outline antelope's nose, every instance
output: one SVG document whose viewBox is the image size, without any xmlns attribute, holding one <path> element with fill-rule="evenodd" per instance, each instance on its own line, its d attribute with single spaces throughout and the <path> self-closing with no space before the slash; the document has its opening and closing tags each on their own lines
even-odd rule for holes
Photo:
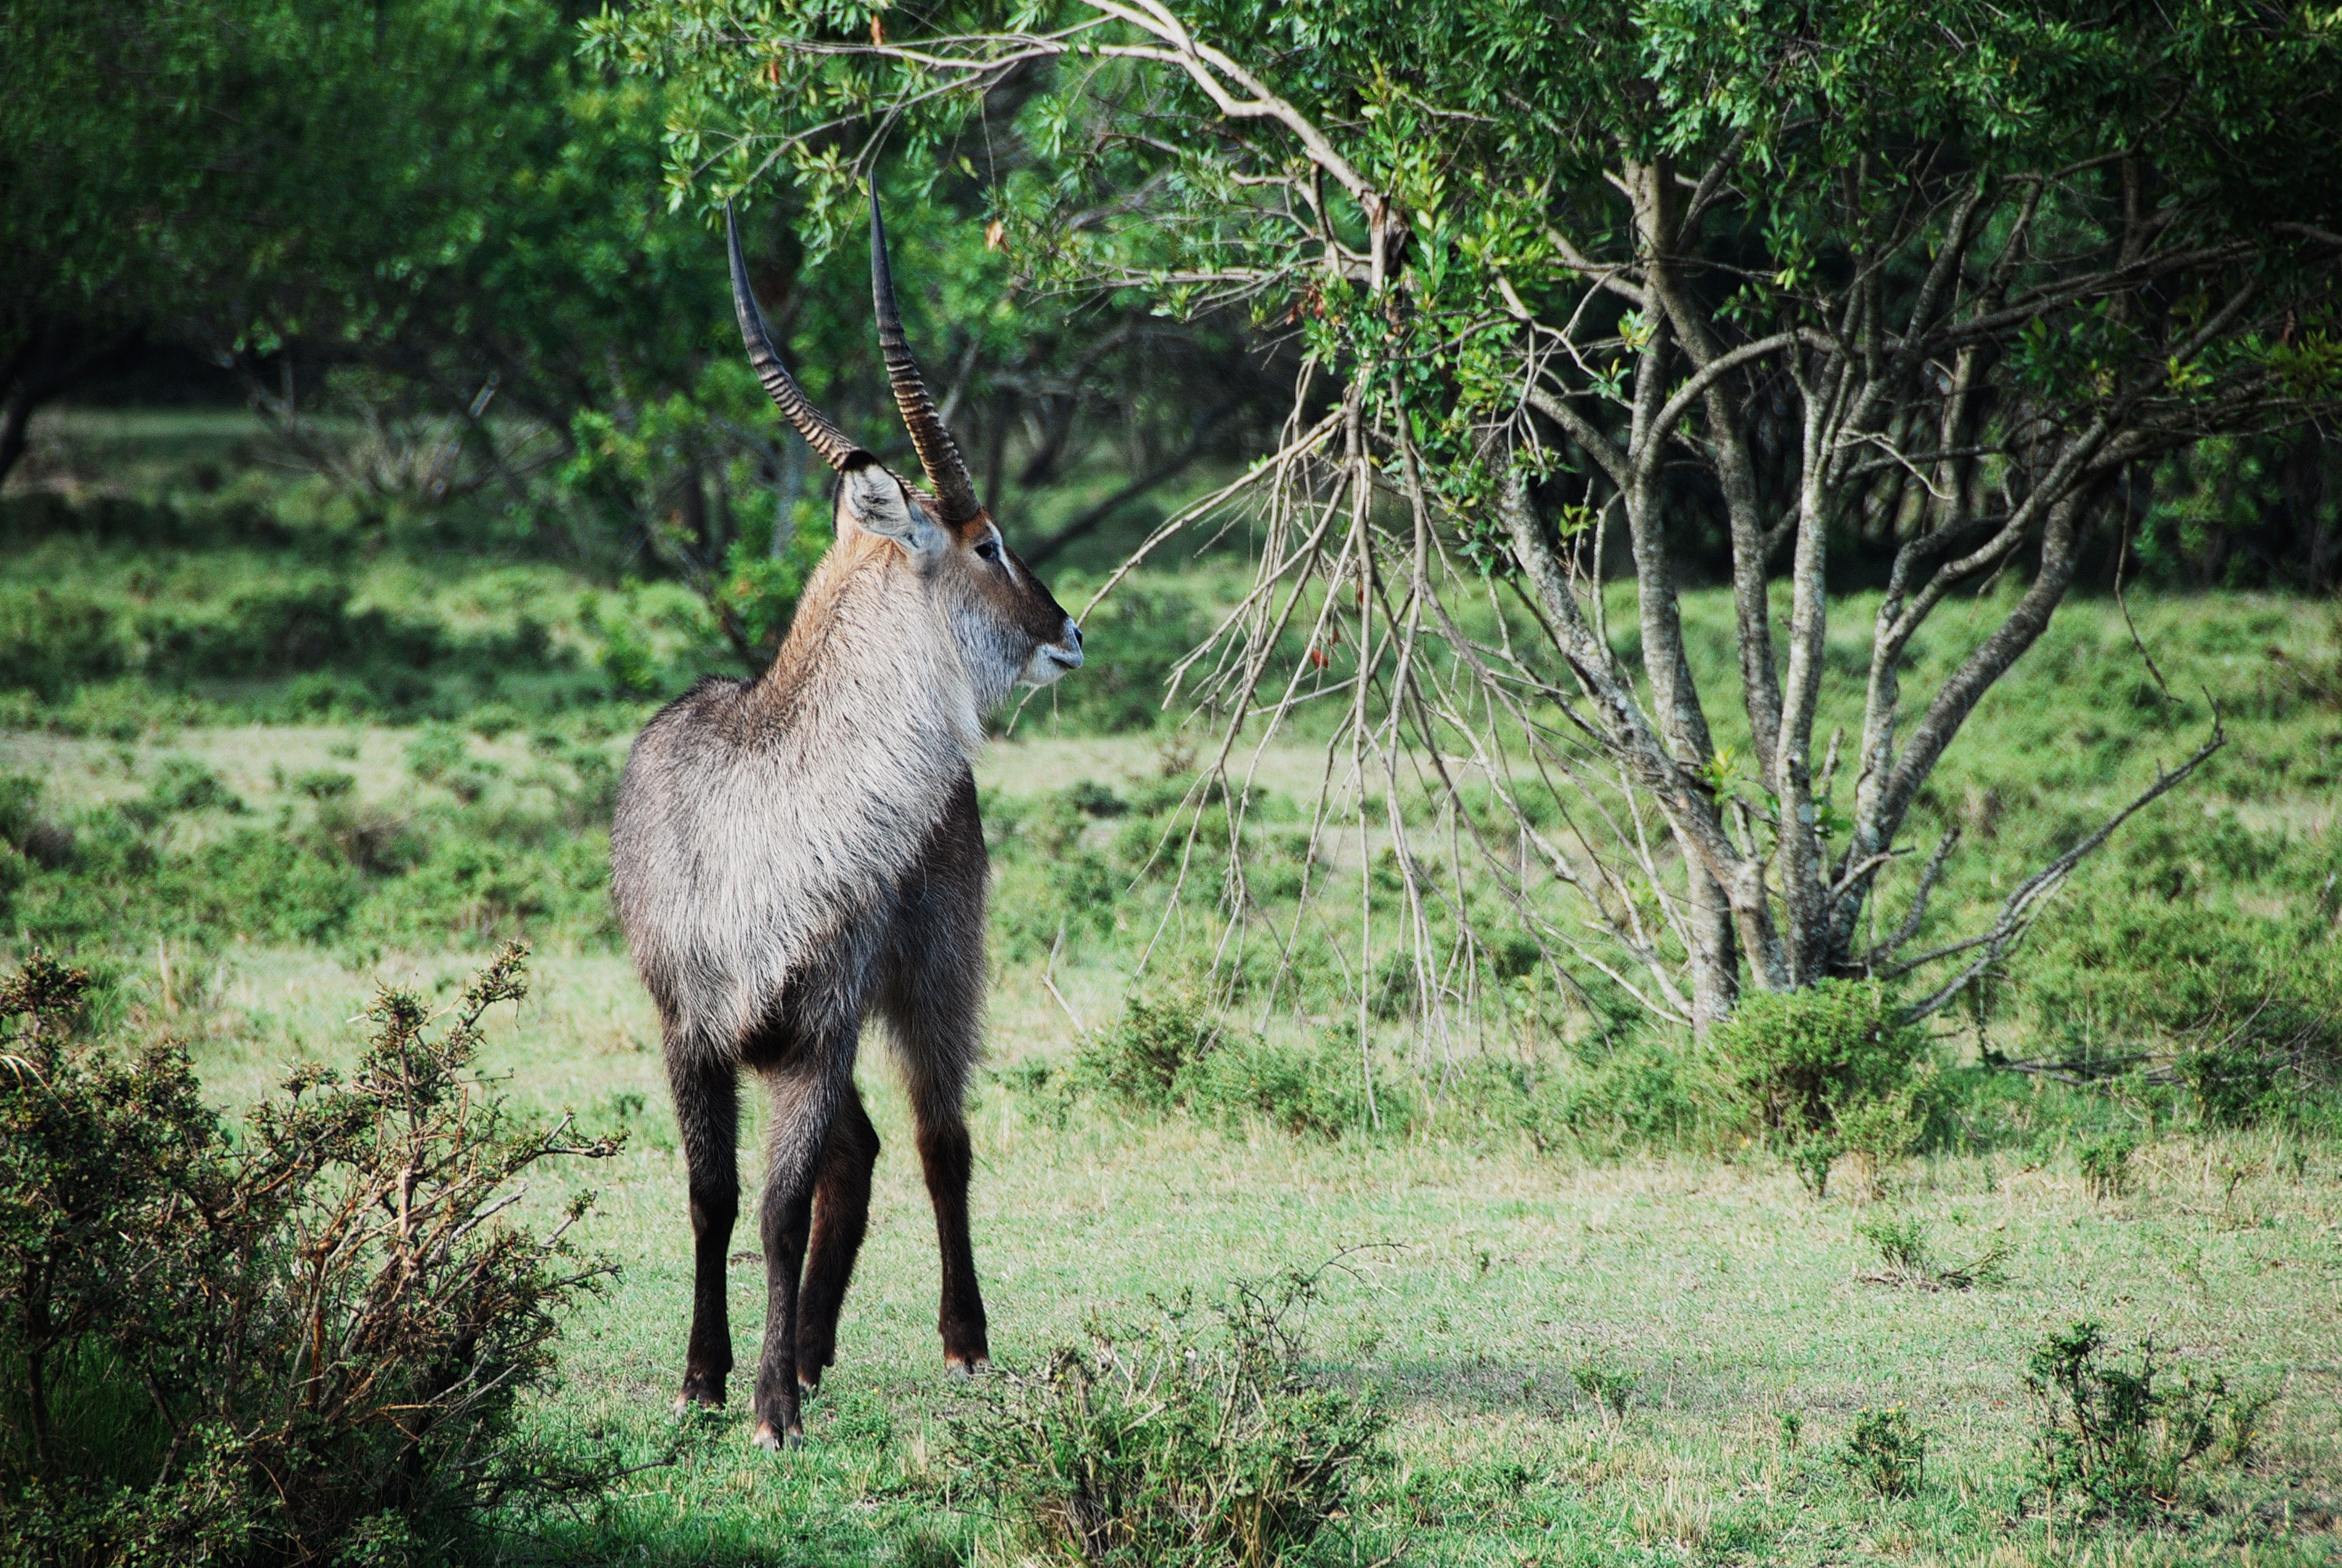
<svg viewBox="0 0 2342 1568">
<path fill-rule="evenodd" d="M 1083 641 L 1081 628 L 1069 615 L 1066 622 L 1064 637 L 1066 662 L 1069 669 L 1079 668 L 1084 662 Z"/>
</svg>

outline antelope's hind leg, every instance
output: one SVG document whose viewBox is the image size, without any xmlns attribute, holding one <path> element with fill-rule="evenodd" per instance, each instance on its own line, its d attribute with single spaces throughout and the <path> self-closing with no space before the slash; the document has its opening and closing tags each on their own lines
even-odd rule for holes
<svg viewBox="0 0 2342 1568">
<path fill-rule="evenodd" d="M 667 1067 L 686 1164 L 688 1201 L 695 1248 L 693 1314 L 683 1383 L 676 1408 L 680 1415 L 695 1405 L 722 1407 L 733 1360 L 726 1290 L 727 1256 L 738 1206 L 737 1135 L 738 1117 L 736 1069 L 693 1048 L 693 1042 L 668 1042 Z"/>
<path fill-rule="evenodd" d="M 767 1449 L 801 1444 L 803 1433 L 796 1351 L 803 1296 L 802 1287 L 815 1192 L 824 1151 L 845 1090 L 850 1090 L 852 1054 L 850 1033 L 830 1051 L 812 1049 L 763 1073 L 772 1102 L 768 1164 L 759 1217 L 766 1271 L 766 1313 L 753 1403 L 756 1444 Z"/>
<path fill-rule="evenodd" d="M 866 1228 L 872 1174 L 881 1144 L 856 1087 L 848 1084 L 822 1150 L 813 1201 L 811 1238 L 798 1306 L 796 1373 L 800 1388 L 807 1396 L 816 1390 L 824 1370 L 834 1362 L 836 1323 Z"/>
</svg>

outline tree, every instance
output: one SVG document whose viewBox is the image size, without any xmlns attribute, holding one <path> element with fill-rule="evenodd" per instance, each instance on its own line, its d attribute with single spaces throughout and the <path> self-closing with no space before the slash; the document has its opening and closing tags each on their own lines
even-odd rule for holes
<svg viewBox="0 0 2342 1568">
<path fill-rule="evenodd" d="M 96 7 L 32 0 L 0 17 L 0 477 L 20 456 L 31 415 L 154 343 L 180 343 L 234 370 L 294 454 L 338 483 L 370 517 L 405 514 L 452 536 L 563 552 L 598 570 L 672 573 L 699 590 L 736 658 L 754 665 L 776 644 L 806 564 L 795 524 L 827 526 L 811 471 L 786 441 L 738 350 L 716 228 L 665 201 L 658 169 L 671 95 L 578 58 L 577 6 L 544 0 L 245 0 Z M 1128 482 L 1030 544 L 1046 556 L 1213 450 L 1264 388 L 1239 341 L 1156 316 L 1136 295 L 1077 325 L 1018 297 L 980 215 L 984 180 L 976 164 L 902 189 L 911 326 L 941 366 L 990 498 L 1004 505 L 1056 483 L 1110 439 L 1134 451 Z M 806 383 L 882 452 L 901 439 L 869 333 L 866 281 L 857 265 L 823 266 L 796 241 L 791 209 L 766 205 L 749 222 L 756 276 Z M 1186 379 L 1217 386 L 1191 407 Z"/>
<path fill-rule="evenodd" d="M 1836 975 L 1926 975 L 1914 1013 L 1939 1008 L 2017 942 L 2044 898 L 2116 824 L 2200 765 L 2219 735 L 2014 892 L 1991 927 L 1912 952 L 1957 835 L 1937 844 L 1881 939 L 1863 934 L 1920 791 L 1980 698 L 2043 634 L 2094 527 L 2127 525 L 2127 486 L 2206 436 L 2297 427 L 2342 403 L 2340 28 L 2303 11 L 1937 2 L 1842 7 L 1760 0 L 1594 0 L 1420 6 L 1143 0 L 918 11 L 656 0 L 590 25 L 607 50 L 666 75 L 692 113 L 671 178 L 726 187 L 778 164 L 823 211 L 871 154 L 840 155 L 840 127 L 936 154 L 1012 85 L 1026 163 L 992 193 L 1006 243 L 1036 278 L 1071 289 L 1144 288 L 1175 314 L 1244 301 L 1266 334 L 1298 334 L 1310 368 L 1282 445 L 1226 504 L 1256 509 L 1259 571 L 1195 692 L 1222 724 L 1221 768 L 1242 735 L 1264 742 L 1305 698 L 1336 694 L 1362 844 L 1371 780 L 1405 893 L 1402 932 L 1425 1002 L 1453 993 L 1473 961 L 1464 852 L 1444 870 L 1401 808 L 1402 773 L 1426 788 L 1544 944 L 1607 974 L 1655 1013 L 1708 1027 L 1746 984 L 1786 991 Z M 1826 651 L 1832 564 L 1866 543 L 1889 561 L 1847 736 L 1817 737 L 1835 680 Z M 1739 666 L 1736 691 L 1700 690 L 1684 646 L 1681 564 L 1708 536 L 1727 541 Z M 1946 595 L 2007 572 L 2025 587 L 1936 690 L 1903 692 L 1903 655 Z M 1613 644 L 1599 585 L 1616 553 L 1632 573 L 1640 669 Z M 1501 833 L 1466 809 L 1467 782 L 1500 802 Z M 1551 790 L 1566 825 L 1550 834 L 1523 796 Z M 1242 894 L 1241 833 L 1230 833 L 1229 882 Z"/>
</svg>

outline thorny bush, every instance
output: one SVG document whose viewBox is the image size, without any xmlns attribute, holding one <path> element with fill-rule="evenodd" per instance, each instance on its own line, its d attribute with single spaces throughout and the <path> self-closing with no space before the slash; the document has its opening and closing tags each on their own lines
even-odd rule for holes
<svg viewBox="0 0 2342 1568">
<path fill-rule="evenodd" d="M 2233 1392 L 2220 1374 L 2159 1361 L 2152 1341 L 2141 1342 L 2131 1365 L 2116 1363 L 2097 1323 L 2078 1322 L 2047 1335 L 2029 1359 L 2025 1380 L 2040 1405 L 2042 1424 L 2034 1440 L 2033 1483 L 2051 1506 L 2070 1500 L 2086 1517 L 2108 1514 L 2136 1518 L 2175 1510 L 2182 1503 L 2189 1473 L 2205 1463 L 2231 1463 L 2245 1458 L 2273 1394 Z"/>
<path fill-rule="evenodd" d="M 1038 1544 L 1049 1561 L 1092 1564 L 1263 1567 L 1299 1561 L 1331 1523 L 1347 1516 L 1361 1474 L 1382 1463 L 1387 1416 L 1376 1394 L 1335 1386 L 1307 1370 L 1297 1320 L 1316 1292 L 1320 1273 L 1291 1273 L 1269 1286 L 1240 1283 L 1206 1314 L 1188 1301 L 1162 1305 L 1149 1322 L 1116 1327 L 1093 1322 L 1089 1345 L 1057 1348 L 1033 1373 L 1007 1373 L 976 1388 L 949 1423 L 952 1454 L 969 1493 L 999 1507 L 1006 1528 Z"/>
<path fill-rule="evenodd" d="M 38 954 L 0 988 L 0 1355 L 9 1366 L 0 1406 L 0 1556 L 11 1562 L 92 1563 L 215 1560 L 307 1563 L 362 1551 L 374 1563 L 411 1557 L 484 1506 L 542 1497 L 592 1479 L 528 1445 L 513 1423 L 518 1398 L 549 1382 L 562 1312 L 600 1286 L 611 1265 L 577 1253 L 565 1234 L 593 1201 L 580 1193 L 543 1234 L 510 1219 L 525 1175 L 549 1156 L 611 1154 L 617 1145 L 516 1123 L 473 1069 L 489 1008 L 524 995 L 524 948 L 510 945 L 482 972 L 444 1021 L 412 994 L 385 989 L 372 1006 L 367 1047 L 349 1078 L 304 1064 L 234 1133 L 205 1104 L 185 1049 L 166 1040 L 128 1055 L 77 1031 L 89 978 Z"/>
</svg>

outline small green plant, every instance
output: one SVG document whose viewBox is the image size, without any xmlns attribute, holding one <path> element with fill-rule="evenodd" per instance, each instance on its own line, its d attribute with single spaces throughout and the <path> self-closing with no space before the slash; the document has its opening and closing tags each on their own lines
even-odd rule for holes
<svg viewBox="0 0 2342 1568">
<path fill-rule="evenodd" d="M 1924 1477 L 1927 1433 L 1900 1405 L 1879 1409 L 1865 1409 L 1858 1413 L 1839 1463 L 1857 1484 L 1885 1497 L 1908 1497 L 1917 1493 Z"/>
<path fill-rule="evenodd" d="M 1317 1290 L 1322 1271 L 1258 1285 L 1241 1283 L 1207 1312 L 1183 1299 L 1133 1325 L 1092 1324 L 1089 1344 L 1057 1348 L 1031 1373 L 1006 1372 L 971 1387 L 965 1404 L 946 1418 L 947 1444 L 964 1486 L 1004 1513 L 1047 1561 L 1069 1563 L 1224 1563 L 1253 1568 L 1296 1562 L 1349 1506 L 1362 1475 L 1386 1461 L 1382 1439 L 1389 1420 L 1376 1395 L 1330 1384 L 1307 1370 L 1299 1323 Z"/>
<path fill-rule="evenodd" d="M 1816 1196 L 1825 1196 L 1831 1165 L 1840 1154 L 1857 1153 L 1868 1157 L 1874 1184 L 1887 1165 L 1908 1152 L 1922 1125 L 1921 1096 L 1927 1085 L 1926 1036 L 1902 1019 L 1899 1005 L 1882 984 L 1847 981 L 1826 981 L 1798 991 L 1751 994 L 1715 1034 L 1718 1054 L 1735 1093 L 1767 1137 Z"/>
<path fill-rule="evenodd" d="M 2159 1363 L 2152 1340 L 2142 1341 L 2127 1363 L 2111 1356 L 2098 1324 L 2083 1320 L 2047 1335 L 2028 1359 L 2025 1381 L 2039 1405 L 2040 1426 L 2033 1441 L 2032 1483 L 2052 1506 L 2067 1500 L 2085 1516 L 2112 1515 L 2135 1518 L 2172 1511 L 2183 1503 L 2190 1473 L 2207 1459 L 2217 1464 L 2242 1459 L 2274 1394 L 2232 1393 L 2222 1376 L 2177 1363 Z"/>
<path fill-rule="evenodd" d="M 1631 1371 L 1606 1367 L 1589 1362 L 1572 1368 L 1572 1378 L 1581 1393 L 1595 1402 L 1606 1429 L 1622 1423 L 1637 1392 L 1640 1377 Z"/>
<path fill-rule="evenodd" d="M 435 724 L 426 726 L 409 745 L 406 755 L 409 771 L 417 780 L 444 787 L 467 805 L 479 800 L 503 771 L 500 764 L 471 757 L 465 732 L 451 725 Z"/>
<path fill-rule="evenodd" d="M 149 784 L 147 802 L 159 814 L 222 810 L 235 814 L 244 812 L 246 806 L 206 764 L 192 756 L 175 755 L 161 759 Z"/>
<path fill-rule="evenodd" d="M 1331 1138 L 1372 1124 L 1354 1034 L 1336 1028 L 1302 1043 L 1280 1043 L 1221 1025 L 1196 1002 L 1182 996 L 1157 1001 L 1134 995 L 1118 1023 L 1085 1038 L 1063 1078 L 1065 1094 L 1096 1093 L 1136 1108 L 1160 1111 L 1182 1107 L 1198 1115 L 1234 1119 L 1259 1115 L 1290 1134 Z"/>
<path fill-rule="evenodd" d="M 2297 1107 L 2297 1099 L 2280 1059 L 2262 1054 L 2248 1043 L 2184 1052 L 2175 1060 L 2175 1072 L 2192 1094 L 2199 1118 L 2210 1126 L 2240 1127 L 2288 1120 Z"/>
<path fill-rule="evenodd" d="M 1304 1041 L 1280 1044 L 1247 1033 L 1229 1032 L 1184 1074 L 1179 1087 L 1184 1100 L 1195 1110 L 1230 1118 L 1257 1115 L 1289 1134 L 1329 1139 L 1368 1128 L 1372 1124 L 1353 1029 L 1331 1028 Z"/>
<path fill-rule="evenodd" d="M 1803 1423 L 1801 1414 L 1795 1411 L 1783 1411 L 1778 1417 L 1779 1442 L 1784 1450 L 1794 1453 L 1801 1447 L 1803 1433 Z"/>
<path fill-rule="evenodd" d="M 436 724 L 425 727 L 406 749 L 407 768 L 415 778 L 425 783 L 437 783 L 467 760 L 467 745 L 464 733 L 451 726 Z"/>
<path fill-rule="evenodd" d="M 2093 1198 L 2107 1199 L 2120 1195 L 2128 1190 L 2130 1176 L 2129 1162 L 2140 1144 L 2136 1134 L 2119 1130 L 2083 1144 L 2077 1153 L 2077 1160 L 2086 1188 Z"/>
<path fill-rule="evenodd" d="M 1883 1273 L 1864 1277 L 1873 1283 L 1916 1286 L 1924 1290 L 1964 1291 L 2005 1283 L 2007 1246 L 1997 1244 L 1967 1263 L 1948 1263 L 1936 1257 L 1929 1243 L 1929 1227 L 1920 1217 L 1882 1214 L 1857 1223 L 1856 1233 L 1873 1246 L 1882 1262 Z"/>
<path fill-rule="evenodd" d="M 345 800 L 354 792 L 356 783 L 355 776 L 341 769 L 310 769 L 291 776 L 287 783 L 292 790 L 321 804 Z"/>
<path fill-rule="evenodd" d="M 1915 1215 L 1898 1219 L 1891 1215 L 1879 1215 L 1857 1223 L 1856 1233 L 1872 1244 L 1887 1268 L 1907 1274 L 1920 1274 L 1928 1271 L 1927 1227 L 1925 1222 Z"/>
</svg>

